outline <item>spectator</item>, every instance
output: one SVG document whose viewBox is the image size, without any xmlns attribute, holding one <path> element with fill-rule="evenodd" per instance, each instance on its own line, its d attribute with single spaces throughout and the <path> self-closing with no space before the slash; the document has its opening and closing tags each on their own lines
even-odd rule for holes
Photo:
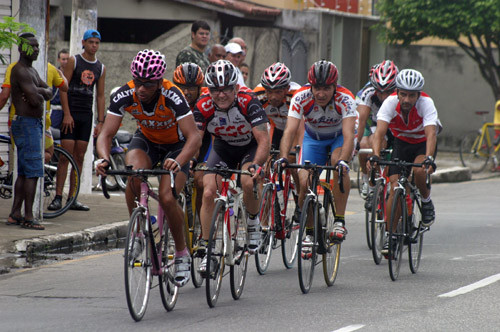
<svg viewBox="0 0 500 332">
<path fill-rule="evenodd" d="M 39 52 L 39 43 L 32 33 L 26 33 L 19 36 L 26 39 L 33 51 L 29 56 L 20 44 L 18 49 L 20 53 L 20 58 L 17 64 L 12 68 L 11 77 L 11 83 L 12 102 L 16 109 L 11 128 L 14 141 L 18 150 L 17 158 L 18 166 L 18 175 L 14 189 L 15 194 L 11 211 L 7 221 L 7 225 L 20 225 L 24 228 L 39 230 L 45 229 L 33 215 L 33 205 L 38 179 L 44 176 L 41 145 L 43 130 L 42 120 L 44 115 L 44 100 L 49 100 L 52 95 L 52 89 L 48 87 L 46 83 L 42 81 L 37 72 L 31 65 L 37 59 Z M 21 213 L 21 207 L 24 202 L 25 215 L 23 219 Z"/>
<path fill-rule="evenodd" d="M 63 113 L 61 103 L 60 101 L 59 88 L 54 86 L 53 89 L 53 96 L 50 102 L 51 106 L 51 125 L 53 128 L 60 129 L 63 117 Z M 58 69 L 62 71 L 67 63 L 69 58 L 69 52 L 67 49 L 63 49 L 58 52 L 57 63 L 58 61 Z"/>
<path fill-rule="evenodd" d="M 220 44 L 214 44 L 210 49 L 210 51 L 208 55 L 208 60 L 209 58 L 210 63 L 216 62 L 216 61 L 225 59 L 226 53 L 224 46 Z"/>
<path fill-rule="evenodd" d="M 236 43 L 228 43 L 225 47 L 226 52 L 226 57 L 225 59 L 229 61 L 236 67 L 236 71 L 238 76 L 238 79 L 237 84 L 241 86 L 246 86 L 245 82 L 244 81 L 243 76 L 239 68 L 238 67 L 241 61 L 241 58 L 243 51 L 240 45 Z"/>
<path fill-rule="evenodd" d="M 191 44 L 180 51 L 176 58 L 176 67 L 183 63 L 194 63 L 200 66 L 204 72 L 210 63 L 208 57 L 204 52 L 207 47 L 208 43 L 210 39 L 210 27 L 207 22 L 203 21 L 196 21 L 192 24 L 191 31 Z"/>
<path fill-rule="evenodd" d="M 61 125 L 61 145 L 73 156 L 78 167 L 81 172 L 85 154 L 92 131 L 94 86 L 96 86 L 97 96 L 97 124 L 94 131 L 94 137 L 97 137 L 101 130 L 104 119 L 105 98 L 104 94 L 105 86 L 105 66 L 95 57 L 99 47 L 102 35 L 96 30 L 90 29 L 85 32 L 82 41 L 83 53 L 74 56 L 70 56 L 63 72 L 69 83 L 68 93 L 60 91 L 61 102 L 64 114 L 63 121 Z M 58 164 L 56 187 L 56 196 L 48 207 L 49 210 L 59 210 L 62 205 L 62 189 L 66 179 L 68 163 L 66 159 L 61 158 Z M 88 211 L 89 207 L 76 200 L 69 208 L 73 210 Z M 73 176 L 70 181 L 70 188 L 74 188 L 74 181 Z"/>
<path fill-rule="evenodd" d="M 245 42 L 242 38 L 238 37 L 235 37 L 228 41 L 230 42 L 227 43 L 235 43 L 239 45 L 242 49 L 242 51 L 243 51 L 240 59 L 240 63 L 236 66 L 239 67 L 240 67 L 242 63 L 244 63 L 246 58 L 247 50 L 247 46 Z"/>
<path fill-rule="evenodd" d="M 246 63 L 241 63 L 240 67 L 239 68 L 242 74 L 245 84 L 249 83 L 248 82 L 249 72 L 249 65 Z"/>
</svg>

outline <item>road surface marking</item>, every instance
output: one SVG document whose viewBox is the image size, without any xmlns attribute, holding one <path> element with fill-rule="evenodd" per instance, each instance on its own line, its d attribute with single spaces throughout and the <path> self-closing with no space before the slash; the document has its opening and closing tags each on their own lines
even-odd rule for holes
<svg viewBox="0 0 500 332">
<path fill-rule="evenodd" d="M 438 297 L 454 297 L 460 295 L 462 295 L 477 289 L 481 288 L 498 281 L 500 280 L 500 274 L 496 274 L 469 285 L 462 287 L 450 292 L 439 295 Z"/>
<path fill-rule="evenodd" d="M 346 332 L 355 331 L 364 327 L 366 325 L 360 324 L 354 324 L 356 325 L 351 325 L 332 331 L 333 332 Z"/>
</svg>

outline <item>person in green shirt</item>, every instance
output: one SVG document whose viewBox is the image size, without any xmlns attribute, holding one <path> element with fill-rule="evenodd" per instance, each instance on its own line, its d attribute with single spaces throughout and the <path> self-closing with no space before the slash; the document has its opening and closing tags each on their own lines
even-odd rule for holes
<svg viewBox="0 0 500 332">
<path fill-rule="evenodd" d="M 202 71 L 205 72 L 210 63 L 206 54 L 204 53 L 210 39 L 210 27 L 207 22 L 203 21 L 196 21 L 192 24 L 191 31 L 191 44 L 180 51 L 176 58 L 176 67 L 184 63 L 194 63 L 201 67 Z"/>
</svg>

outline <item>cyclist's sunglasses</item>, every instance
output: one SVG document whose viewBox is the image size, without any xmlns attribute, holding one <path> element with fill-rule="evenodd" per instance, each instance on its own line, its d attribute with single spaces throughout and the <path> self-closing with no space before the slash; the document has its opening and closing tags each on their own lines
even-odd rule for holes
<svg viewBox="0 0 500 332">
<path fill-rule="evenodd" d="M 145 81 L 141 81 L 137 79 L 135 79 L 133 80 L 135 87 L 140 88 L 138 87 L 143 86 L 146 88 L 150 88 L 157 87 L 157 81 L 153 81 L 149 80 Z"/>
</svg>

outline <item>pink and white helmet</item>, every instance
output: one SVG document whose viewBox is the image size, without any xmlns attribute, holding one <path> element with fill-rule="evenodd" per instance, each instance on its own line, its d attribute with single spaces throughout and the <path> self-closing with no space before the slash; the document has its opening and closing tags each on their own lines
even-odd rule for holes
<svg viewBox="0 0 500 332">
<path fill-rule="evenodd" d="M 157 51 L 146 49 L 138 52 L 131 64 L 131 73 L 134 78 L 140 78 L 144 79 L 157 80 L 162 79 L 167 67 L 166 64 L 164 55 Z"/>
<path fill-rule="evenodd" d="M 264 88 L 271 89 L 283 88 L 288 87 L 291 79 L 291 75 L 290 71 L 286 65 L 279 62 L 277 62 L 266 68 L 261 78 L 261 83 Z"/>
</svg>

